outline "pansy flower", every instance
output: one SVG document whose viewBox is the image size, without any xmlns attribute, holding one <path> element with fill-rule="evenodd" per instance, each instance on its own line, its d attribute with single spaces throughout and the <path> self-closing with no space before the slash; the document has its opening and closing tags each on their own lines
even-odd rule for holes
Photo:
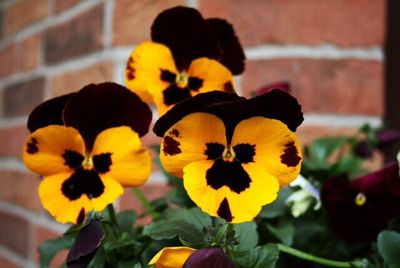
<svg viewBox="0 0 400 268">
<path fill-rule="evenodd" d="M 192 248 L 186 247 L 166 247 L 161 250 L 153 257 L 149 263 L 151 265 L 155 265 L 156 268 L 201 268 L 205 267 L 210 268 L 218 268 L 222 267 L 227 268 L 235 268 L 236 266 L 233 262 L 225 253 L 222 248 L 216 247 L 211 247 L 199 249 L 197 250 Z"/>
<path fill-rule="evenodd" d="M 244 69 L 244 53 L 231 25 L 223 19 L 204 19 L 198 11 L 192 8 L 179 6 L 164 11 L 158 15 L 153 24 L 151 30 L 152 41 L 142 43 L 130 54 L 126 69 L 126 86 L 138 94 L 147 101 L 154 101 L 158 108 L 159 114 L 163 114 L 170 108 L 178 102 L 200 93 L 216 90 L 227 91 L 234 91 L 232 74 L 241 74 Z"/>
<path fill-rule="evenodd" d="M 325 182 L 321 190 L 321 197 L 322 203 L 326 210 L 329 224 L 335 233 L 341 238 L 348 241 L 357 242 L 368 242 L 374 240 L 379 232 L 387 227 L 389 220 L 400 214 L 400 187 L 399 168 L 398 164 L 392 164 L 380 170 L 363 176 L 354 180 L 350 180 L 346 174 L 339 177 L 330 179 Z"/>
<path fill-rule="evenodd" d="M 163 138 L 161 145 L 160 156 L 161 162 L 166 171 L 183 178 L 184 186 L 190 197 L 202 210 L 213 216 L 219 216 L 232 223 L 238 223 L 252 220 L 259 212 L 262 206 L 275 200 L 280 186 L 284 186 L 296 178 L 299 172 L 302 158 L 300 145 L 294 132 L 303 120 L 301 109 L 295 98 L 280 90 L 273 90 L 266 94 L 249 100 L 239 97 L 235 93 L 213 92 L 200 94 L 186 101 L 179 103 L 156 122 L 154 132 Z"/>
<path fill-rule="evenodd" d="M 126 88 L 113 83 L 105 83 L 97 85 L 92 84 L 85 87 L 76 93 L 56 98 L 46 102 L 39 106 L 33 111 L 28 120 L 28 127 L 32 132 L 25 145 L 23 153 L 23 159 L 26 167 L 44 177 L 39 186 L 39 196 L 43 206 L 58 221 L 62 223 L 70 222 L 75 223 L 81 223 L 88 211 L 100 211 L 122 194 L 124 187 L 143 185 L 150 173 L 151 165 L 149 153 L 141 144 L 139 137 L 146 133 L 151 120 L 151 112 L 148 106 L 137 96 Z"/>
</svg>

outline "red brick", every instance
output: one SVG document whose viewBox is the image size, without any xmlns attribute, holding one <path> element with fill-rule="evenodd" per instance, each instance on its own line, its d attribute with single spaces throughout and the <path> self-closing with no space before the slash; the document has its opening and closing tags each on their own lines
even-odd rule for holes
<svg viewBox="0 0 400 268">
<path fill-rule="evenodd" d="M 6 247 L 10 250 L 23 257 L 28 257 L 29 245 L 29 224 L 27 220 L 11 214 L 1 211 L 0 212 L 0 220 L 1 224 L 0 233 L 0 243 Z"/>
<path fill-rule="evenodd" d="M 81 0 L 56 0 L 54 3 L 54 11 L 57 15 L 58 14 L 69 9 L 79 3 L 83 1 Z"/>
<path fill-rule="evenodd" d="M 57 96 L 65 94 L 71 92 L 77 91 L 88 84 L 93 83 L 98 83 L 105 82 L 113 80 L 113 63 L 108 61 L 92 65 L 79 70 L 73 70 L 75 71 L 60 74 L 51 78 L 51 82 L 52 96 Z"/>
<path fill-rule="evenodd" d="M 20 158 L 22 154 L 22 149 L 25 142 L 29 134 L 26 126 L 18 126 L 16 127 L 4 128 L 0 129 L 0 157 L 5 157 Z"/>
<path fill-rule="evenodd" d="M 318 138 L 324 137 L 347 136 L 351 136 L 355 134 L 357 130 L 356 128 L 349 128 L 345 127 L 341 128 L 332 128 L 324 126 L 312 126 L 308 125 L 308 126 L 304 125 L 303 127 L 302 125 L 297 129 L 296 133 L 301 142 L 302 146 L 307 145 L 314 140 Z"/>
<path fill-rule="evenodd" d="M 0 256 L 0 267 L 11 268 L 24 268 L 24 267 L 17 264 L 8 259 L 6 256 Z"/>
<path fill-rule="evenodd" d="M 13 3 L 4 11 L 3 18 L 3 34 L 7 35 L 15 33 L 31 24 L 43 19 L 48 15 L 49 7 L 49 0 L 37 0 L 33 1 L 29 0 L 18 0 Z"/>
<path fill-rule="evenodd" d="M 8 203 L 13 204 L 28 210 L 39 212 L 43 212 L 43 209 L 41 205 L 39 200 L 37 191 L 40 181 L 39 176 L 31 173 L 28 173 L 11 170 L 0 170 L 0 183 L 2 186 L 0 189 L 0 200 Z"/>
<path fill-rule="evenodd" d="M 247 62 L 247 69 L 243 76 L 243 86 L 248 96 L 250 91 L 258 88 L 265 84 L 269 84 L 278 81 L 287 81 L 291 83 L 293 95 L 297 97 L 305 112 L 352 114 L 375 115 L 383 115 L 383 63 L 375 61 L 349 60 L 322 60 L 300 59 L 283 59 L 279 60 L 273 60 L 251 61 Z"/>
<path fill-rule="evenodd" d="M 55 26 L 45 31 L 43 35 L 44 39 L 44 59 L 46 64 L 53 64 L 94 52 L 100 50 L 103 46 L 103 11 L 104 9 L 103 5 L 99 5 L 83 13 L 64 23 Z"/>
<path fill-rule="evenodd" d="M 30 36 L 20 42 L 18 50 L 18 55 L 17 59 L 18 59 L 17 65 L 18 71 L 23 72 L 30 71 L 38 67 L 41 51 L 40 35 L 39 34 L 35 34 L 35 35 Z"/>
<path fill-rule="evenodd" d="M 60 233 L 50 230 L 44 226 L 42 226 L 36 225 L 38 226 L 34 226 L 34 230 L 33 231 L 34 235 L 34 239 L 32 249 L 34 252 L 33 257 L 34 255 L 34 261 L 39 264 L 39 255 L 37 250 L 41 244 L 47 240 L 55 239 L 62 235 Z M 63 250 L 57 254 L 51 263 L 50 267 L 61 267 L 65 262 L 68 251 L 67 250 Z"/>
<path fill-rule="evenodd" d="M 199 1 L 200 9 L 205 17 L 219 17 L 227 19 L 233 23 L 241 40 L 245 46 L 253 46 L 265 43 L 296 43 L 313 44 L 334 43 L 340 46 L 370 46 L 383 44 L 384 36 L 385 10 L 385 0 L 372 0 L 368 1 L 360 0 L 330 0 L 326 1 L 312 0 L 289 0 L 285 1 L 277 0 L 255 0 L 251 1 L 231 0 L 216 1 L 212 0 Z"/>
<path fill-rule="evenodd" d="M 153 21 L 159 13 L 165 9 L 178 5 L 184 5 L 186 1 L 180 0 L 145 0 L 141 1 L 121 0 L 116 0 L 115 3 L 113 26 L 113 45 L 130 45 L 148 40 L 150 40 L 150 28 Z"/>
<path fill-rule="evenodd" d="M 16 67 L 14 63 L 16 58 L 16 48 L 15 44 L 11 44 L 4 47 L 0 48 L 0 60 L 1 58 L 0 65 L 0 78 L 2 77 L 9 76 L 15 73 L 16 69 Z"/>
<path fill-rule="evenodd" d="M 3 111 L 2 115 L 6 117 L 20 116 L 29 114 L 33 108 L 42 102 L 44 94 L 45 81 L 43 77 L 37 77 L 32 79 L 18 82 L 5 88 L 4 89 L 2 100 L 3 102 Z"/>
</svg>

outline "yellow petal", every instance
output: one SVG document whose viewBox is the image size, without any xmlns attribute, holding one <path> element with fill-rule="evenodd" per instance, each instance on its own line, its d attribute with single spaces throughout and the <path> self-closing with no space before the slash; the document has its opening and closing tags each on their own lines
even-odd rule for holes
<svg viewBox="0 0 400 268">
<path fill-rule="evenodd" d="M 93 159 L 102 154 L 110 154 L 111 164 L 108 171 L 104 172 L 107 176 L 116 180 L 124 187 L 138 186 L 143 184 L 149 176 L 151 171 L 151 160 L 150 155 L 147 149 L 143 147 L 137 133 L 128 127 L 122 126 L 105 130 L 98 135 L 94 143 L 92 154 Z"/>
<path fill-rule="evenodd" d="M 160 251 L 150 260 L 149 265 L 155 265 L 156 268 L 182 268 L 184 263 L 187 259 L 195 250 L 195 249 L 187 247 L 165 247 Z"/>
<path fill-rule="evenodd" d="M 216 90 L 232 92 L 234 91 L 233 77 L 230 71 L 224 66 L 220 63 L 215 60 L 210 59 L 206 58 L 201 58 L 193 60 L 189 67 L 188 74 L 189 77 L 194 77 L 198 78 L 203 81 L 202 85 L 198 91 L 191 91 L 192 95 L 193 96 L 197 94 L 211 91 Z"/>
<path fill-rule="evenodd" d="M 76 129 L 69 127 L 55 125 L 51 125 L 46 127 L 38 129 L 30 135 L 24 147 L 23 156 L 23 160 L 26 166 L 31 170 L 43 176 L 47 176 L 62 172 L 72 171 L 73 169 L 67 165 L 65 153 L 68 152 L 74 152 L 71 154 L 79 154 L 78 160 L 84 155 L 85 149 L 84 141 Z"/>
<path fill-rule="evenodd" d="M 104 186 L 104 192 L 99 197 L 95 198 L 91 198 L 90 200 L 93 206 L 93 210 L 98 211 L 102 211 L 109 204 L 113 203 L 119 196 L 123 194 L 123 187 L 115 180 L 105 175 L 100 175 L 101 180 Z"/>
<path fill-rule="evenodd" d="M 274 176 L 279 180 L 281 186 L 288 184 L 296 178 L 300 171 L 302 156 L 300 144 L 295 134 L 289 130 L 287 126 L 278 120 L 261 117 L 254 117 L 241 121 L 236 127 L 232 139 L 232 146 L 239 144 L 246 144 L 255 145 L 255 149 L 254 162 L 265 169 L 265 171 Z"/>
<path fill-rule="evenodd" d="M 161 143 L 160 158 L 162 164 L 165 170 L 181 178 L 183 174 L 182 171 L 185 166 L 193 161 L 204 160 L 208 158 L 205 153 L 207 149 L 207 144 L 216 143 L 226 145 L 225 128 L 223 122 L 217 117 L 213 115 L 205 113 L 194 113 L 184 117 L 184 118 L 170 128 L 165 134 Z"/>
<path fill-rule="evenodd" d="M 140 96 L 144 100 L 147 102 L 153 101 L 154 94 L 158 96 L 169 86 L 168 82 L 161 80 L 161 70 L 167 70 L 176 74 L 177 72 L 176 66 L 170 50 L 165 46 L 161 44 L 152 42 L 144 42 L 137 47 L 131 54 L 127 64 L 125 80 L 128 88 Z"/>
<path fill-rule="evenodd" d="M 253 220 L 259 213 L 263 205 L 270 203 L 276 199 L 279 188 L 279 184 L 276 178 L 265 172 L 263 168 L 256 164 L 252 163 L 242 165 L 243 169 L 250 179 L 250 183 L 247 187 L 243 187 L 240 191 L 234 191 L 229 185 L 237 185 L 237 180 L 242 178 L 238 178 L 235 173 L 237 169 L 218 174 L 221 180 L 229 183 L 215 187 L 207 182 L 210 177 L 207 173 L 212 167 L 215 161 L 206 160 L 191 163 L 184 168 L 184 186 L 192 200 L 205 212 L 212 216 L 219 216 L 233 223 L 239 223 Z"/>
<path fill-rule="evenodd" d="M 40 184 L 38 190 L 40 199 L 43 206 L 58 222 L 63 223 L 77 223 L 79 218 L 83 215 L 84 216 L 87 212 L 92 210 L 92 205 L 88 197 L 84 194 L 79 198 L 75 200 L 69 200 L 62 192 L 62 186 L 63 182 L 71 176 L 72 172 L 68 173 L 61 173 L 54 175 L 46 177 L 43 180 Z"/>
</svg>

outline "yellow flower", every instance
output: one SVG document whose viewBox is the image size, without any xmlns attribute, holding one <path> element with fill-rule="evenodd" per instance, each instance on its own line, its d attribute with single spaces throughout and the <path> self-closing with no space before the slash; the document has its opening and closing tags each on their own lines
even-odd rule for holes
<svg viewBox="0 0 400 268">
<path fill-rule="evenodd" d="M 156 268 L 179 268 L 183 267 L 184 264 L 188 258 L 195 250 L 195 249 L 187 247 L 165 247 L 160 251 L 150 260 L 149 265 L 155 265 Z"/>
<path fill-rule="evenodd" d="M 159 114 L 163 114 L 175 104 L 200 93 L 216 90 L 234 92 L 232 73 L 239 74 L 244 70 L 244 53 L 231 25 L 224 20 L 214 19 L 204 20 L 197 10 L 185 7 L 176 7 L 163 11 L 155 20 L 152 27 L 152 41 L 142 43 L 132 52 L 127 63 L 125 78 L 127 87 L 149 102 L 154 101 L 158 108 Z"/>
<path fill-rule="evenodd" d="M 151 161 L 149 153 L 142 145 L 138 133 L 144 134 L 151 119 L 150 109 L 136 96 L 127 89 L 112 83 L 106 83 L 98 85 L 90 85 L 71 96 L 50 100 L 37 107 L 29 117 L 28 125 L 32 133 L 25 144 L 23 152 L 23 161 L 28 168 L 44 177 L 39 186 L 39 197 L 45 209 L 59 222 L 81 223 L 89 211 L 101 211 L 123 193 L 123 187 L 137 186 L 143 184 L 149 176 L 151 169 Z M 119 111 L 113 109 L 108 112 L 104 113 L 105 108 L 117 106 L 124 111 L 130 111 L 133 118 L 137 119 L 135 113 L 142 112 L 143 122 L 129 118 L 112 119 L 119 116 Z"/>
<path fill-rule="evenodd" d="M 241 99 L 237 101 L 211 105 L 198 108 L 199 112 L 191 110 L 184 116 L 180 115 L 174 111 L 184 111 L 183 106 L 194 107 L 189 103 L 196 103 L 196 97 L 175 106 L 166 116 L 167 120 L 161 119 L 155 127 L 155 133 L 163 135 L 160 154 L 161 163 L 167 171 L 179 177 L 183 177 L 184 186 L 192 200 L 204 211 L 212 216 L 219 216 L 232 223 L 238 223 L 250 221 L 258 214 L 262 206 L 272 202 L 276 199 L 279 187 L 288 184 L 296 178 L 300 170 L 302 156 L 299 141 L 293 132 L 302 120 L 302 114 L 299 106 L 293 97 L 281 91 L 274 90 L 269 93 L 250 100 Z M 271 108 L 278 103 L 284 107 L 280 113 Z M 205 93 L 211 95 L 215 93 Z"/>
</svg>

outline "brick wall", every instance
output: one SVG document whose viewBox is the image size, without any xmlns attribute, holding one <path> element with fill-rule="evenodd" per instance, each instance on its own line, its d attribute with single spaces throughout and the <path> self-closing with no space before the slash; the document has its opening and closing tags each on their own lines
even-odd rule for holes
<svg viewBox="0 0 400 268">
<path fill-rule="evenodd" d="M 20 161 L 21 148 L 28 134 L 25 125 L 28 113 L 43 100 L 79 89 L 90 82 L 114 81 L 123 84 L 125 62 L 132 48 L 142 41 L 149 39 L 149 28 L 156 14 L 166 8 L 180 4 L 199 8 L 205 17 L 224 17 L 233 23 L 242 42 L 248 59 L 245 73 L 237 81 L 242 93 L 248 96 L 257 87 L 278 81 L 289 81 L 305 112 L 305 123 L 298 132 L 304 144 L 317 136 L 349 133 L 365 122 L 379 126 L 383 113 L 383 57 L 382 46 L 384 42 L 385 1 L 381 0 L 285 0 L 185 0 L 1 0 L 0 6 L 0 267 L 36 267 L 38 258 L 36 248 L 43 240 L 53 237 L 66 228 L 57 224 L 44 213 L 37 198 L 38 177 L 28 172 Z M 160 173 L 156 171 L 144 190 L 152 197 L 158 196 L 167 190 L 162 182 Z M 129 193 L 120 202 L 121 207 L 141 208 Z M 146 144 L 158 141 L 149 134 L 145 139 Z M 54 265 L 62 261 L 64 256 L 59 256 Z"/>
</svg>

